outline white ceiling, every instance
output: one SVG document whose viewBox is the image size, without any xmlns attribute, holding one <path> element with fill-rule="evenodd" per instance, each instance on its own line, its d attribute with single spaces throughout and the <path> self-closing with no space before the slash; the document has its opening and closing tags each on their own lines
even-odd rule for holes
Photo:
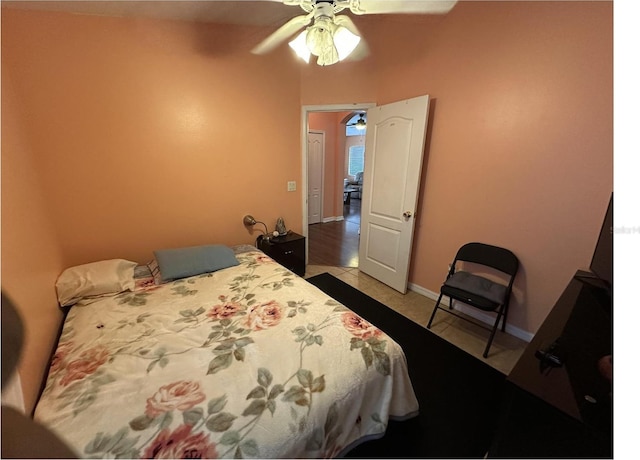
<svg viewBox="0 0 640 460">
<path fill-rule="evenodd" d="M 281 25 L 289 19 L 304 12 L 298 7 L 284 5 L 280 0 L 256 0 L 252 1 L 244 0 L 228 1 L 224 0 L 174 1 L 157 1 L 153 0 L 132 1 L 128 0 L 124 1 L 25 1 L 2 1 L 2 5 L 13 8 L 58 11 L 63 11 L 81 14 L 124 17 L 145 17 L 171 19 L 228 24 L 239 24 L 265 26 Z"/>
</svg>

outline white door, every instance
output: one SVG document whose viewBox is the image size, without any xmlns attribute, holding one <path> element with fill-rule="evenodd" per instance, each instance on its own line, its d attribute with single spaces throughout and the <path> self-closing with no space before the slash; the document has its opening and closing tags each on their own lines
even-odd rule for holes
<svg viewBox="0 0 640 460">
<path fill-rule="evenodd" d="M 308 224 L 320 223 L 322 219 L 323 174 L 324 152 L 324 133 L 313 131 L 308 132 L 308 219 Z"/>
<path fill-rule="evenodd" d="M 361 217 L 361 234 L 359 250 L 359 269 L 402 293 L 406 293 L 413 237 L 417 199 L 419 190 L 429 103 L 429 96 L 426 95 L 369 109 L 367 113 L 367 129 L 365 145 L 365 163 Z"/>
</svg>

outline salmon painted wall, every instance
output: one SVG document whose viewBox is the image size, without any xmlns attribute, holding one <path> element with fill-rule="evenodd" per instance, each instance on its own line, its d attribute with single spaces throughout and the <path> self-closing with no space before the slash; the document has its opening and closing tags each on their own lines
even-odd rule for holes
<svg viewBox="0 0 640 460">
<path fill-rule="evenodd" d="M 378 104 L 425 94 L 432 95 L 430 125 L 417 222 L 410 282 L 437 292 L 446 270 L 458 247 L 469 241 L 481 241 L 511 248 L 522 261 L 508 322 L 525 331 L 535 332 L 576 270 L 588 268 L 613 186 L 613 22 L 611 2 L 459 2 L 448 15 L 435 21 L 429 17 L 411 27 L 406 21 L 386 19 L 383 37 L 376 44 Z"/>
<path fill-rule="evenodd" d="M 302 105 L 348 104 L 355 103 L 365 103 L 376 102 L 376 81 L 374 77 L 376 72 L 376 64 L 378 60 L 373 53 L 360 60 L 346 60 L 336 65 L 323 67 L 312 64 L 307 65 L 299 61 L 299 65 L 301 78 L 300 97 Z M 361 17 L 362 21 L 370 18 Z"/>
<path fill-rule="evenodd" d="M 140 262 L 149 261 L 154 249 L 211 243 L 235 244 L 253 242 L 254 238 L 242 225 L 242 215 L 249 213 L 273 227 L 279 215 L 294 230 L 301 231 L 301 195 L 287 191 L 287 180 L 301 181 L 300 138 L 290 135 L 300 131 L 299 70 L 293 57 L 285 50 L 258 57 L 248 52 L 266 31 L 248 27 L 218 26 L 190 22 L 114 18 L 3 9 L 3 65 L 14 80 L 16 96 L 28 117 L 27 130 L 66 266 L 119 256 Z"/>
<path fill-rule="evenodd" d="M 62 312 L 58 306 L 54 285 L 57 277 L 64 267 L 61 253 L 41 186 L 41 179 L 36 172 L 34 155 L 24 129 L 24 114 L 14 96 L 10 79 L 2 66 L 2 173 L 1 177 L 2 215 L 1 223 L 2 241 L 1 257 L 2 261 L 2 288 L 15 305 L 22 319 L 24 336 L 18 369 L 22 385 L 25 410 L 30 413 L 39 394 L 41 384 L 62 318 Z M 3 354 L 9 352 L 18 352 L 18 350 L 3 350 Z"/>
</svg>

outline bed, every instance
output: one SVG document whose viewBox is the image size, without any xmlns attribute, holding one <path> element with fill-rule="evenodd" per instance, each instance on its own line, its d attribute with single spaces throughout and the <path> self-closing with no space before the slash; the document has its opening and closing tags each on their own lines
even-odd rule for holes
<svg viewBox="0 0 640 460">
<path fill-rule="evenodd" d="M 232 262 L 212 272 L 211 267 L 186 269 L 187 275 L 167 281 L 158 263 L 126 269 L 135 279 L 126 290 L 76 298 L 66 317 L 41 397 L 35 409 L 34 419 L 51 429 L 82 457 L 133 458 L 308 458 L 341 456 L 360 443 L 383 436 L 389 419 L 401 420 L 417 415 L 418 405 L 408 374 L 405 356 L 400 346 L 382 331 L 250 245 L 232 248 Z"/>
</svg>

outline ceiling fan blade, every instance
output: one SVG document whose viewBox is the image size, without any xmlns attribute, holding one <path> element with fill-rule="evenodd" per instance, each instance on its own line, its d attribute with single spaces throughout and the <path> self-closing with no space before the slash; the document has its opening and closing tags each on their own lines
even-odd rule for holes
<svg viewBox="0 0 640 460">
<path fill-rule="evenodd" d="M 335 16 L 334 21 L 336 25 L 342 26 L 357 36 L 361 37 L 361 34 L 352 20 L 349 16 L 343 15 Z"/>
<path fill-rule="evenodd" d="M 450 11 L 457 2 L 457 0 L 360 0 L 359 4 L 355 7 L 351 7 L 351 11 L 355 14 L 410 14 L 414 13 L 423 14 L 444 14 Z"/>
<path fill-rule="evenodd" d="M 303 27 L 309 24 L 313 18 L 313 14 L 311 14 L 298 16 L 291 19 L 264 40 L 251 51 L 254 54 L 264 54 L 270 52 L 296 32 Z"/>
</svg>

